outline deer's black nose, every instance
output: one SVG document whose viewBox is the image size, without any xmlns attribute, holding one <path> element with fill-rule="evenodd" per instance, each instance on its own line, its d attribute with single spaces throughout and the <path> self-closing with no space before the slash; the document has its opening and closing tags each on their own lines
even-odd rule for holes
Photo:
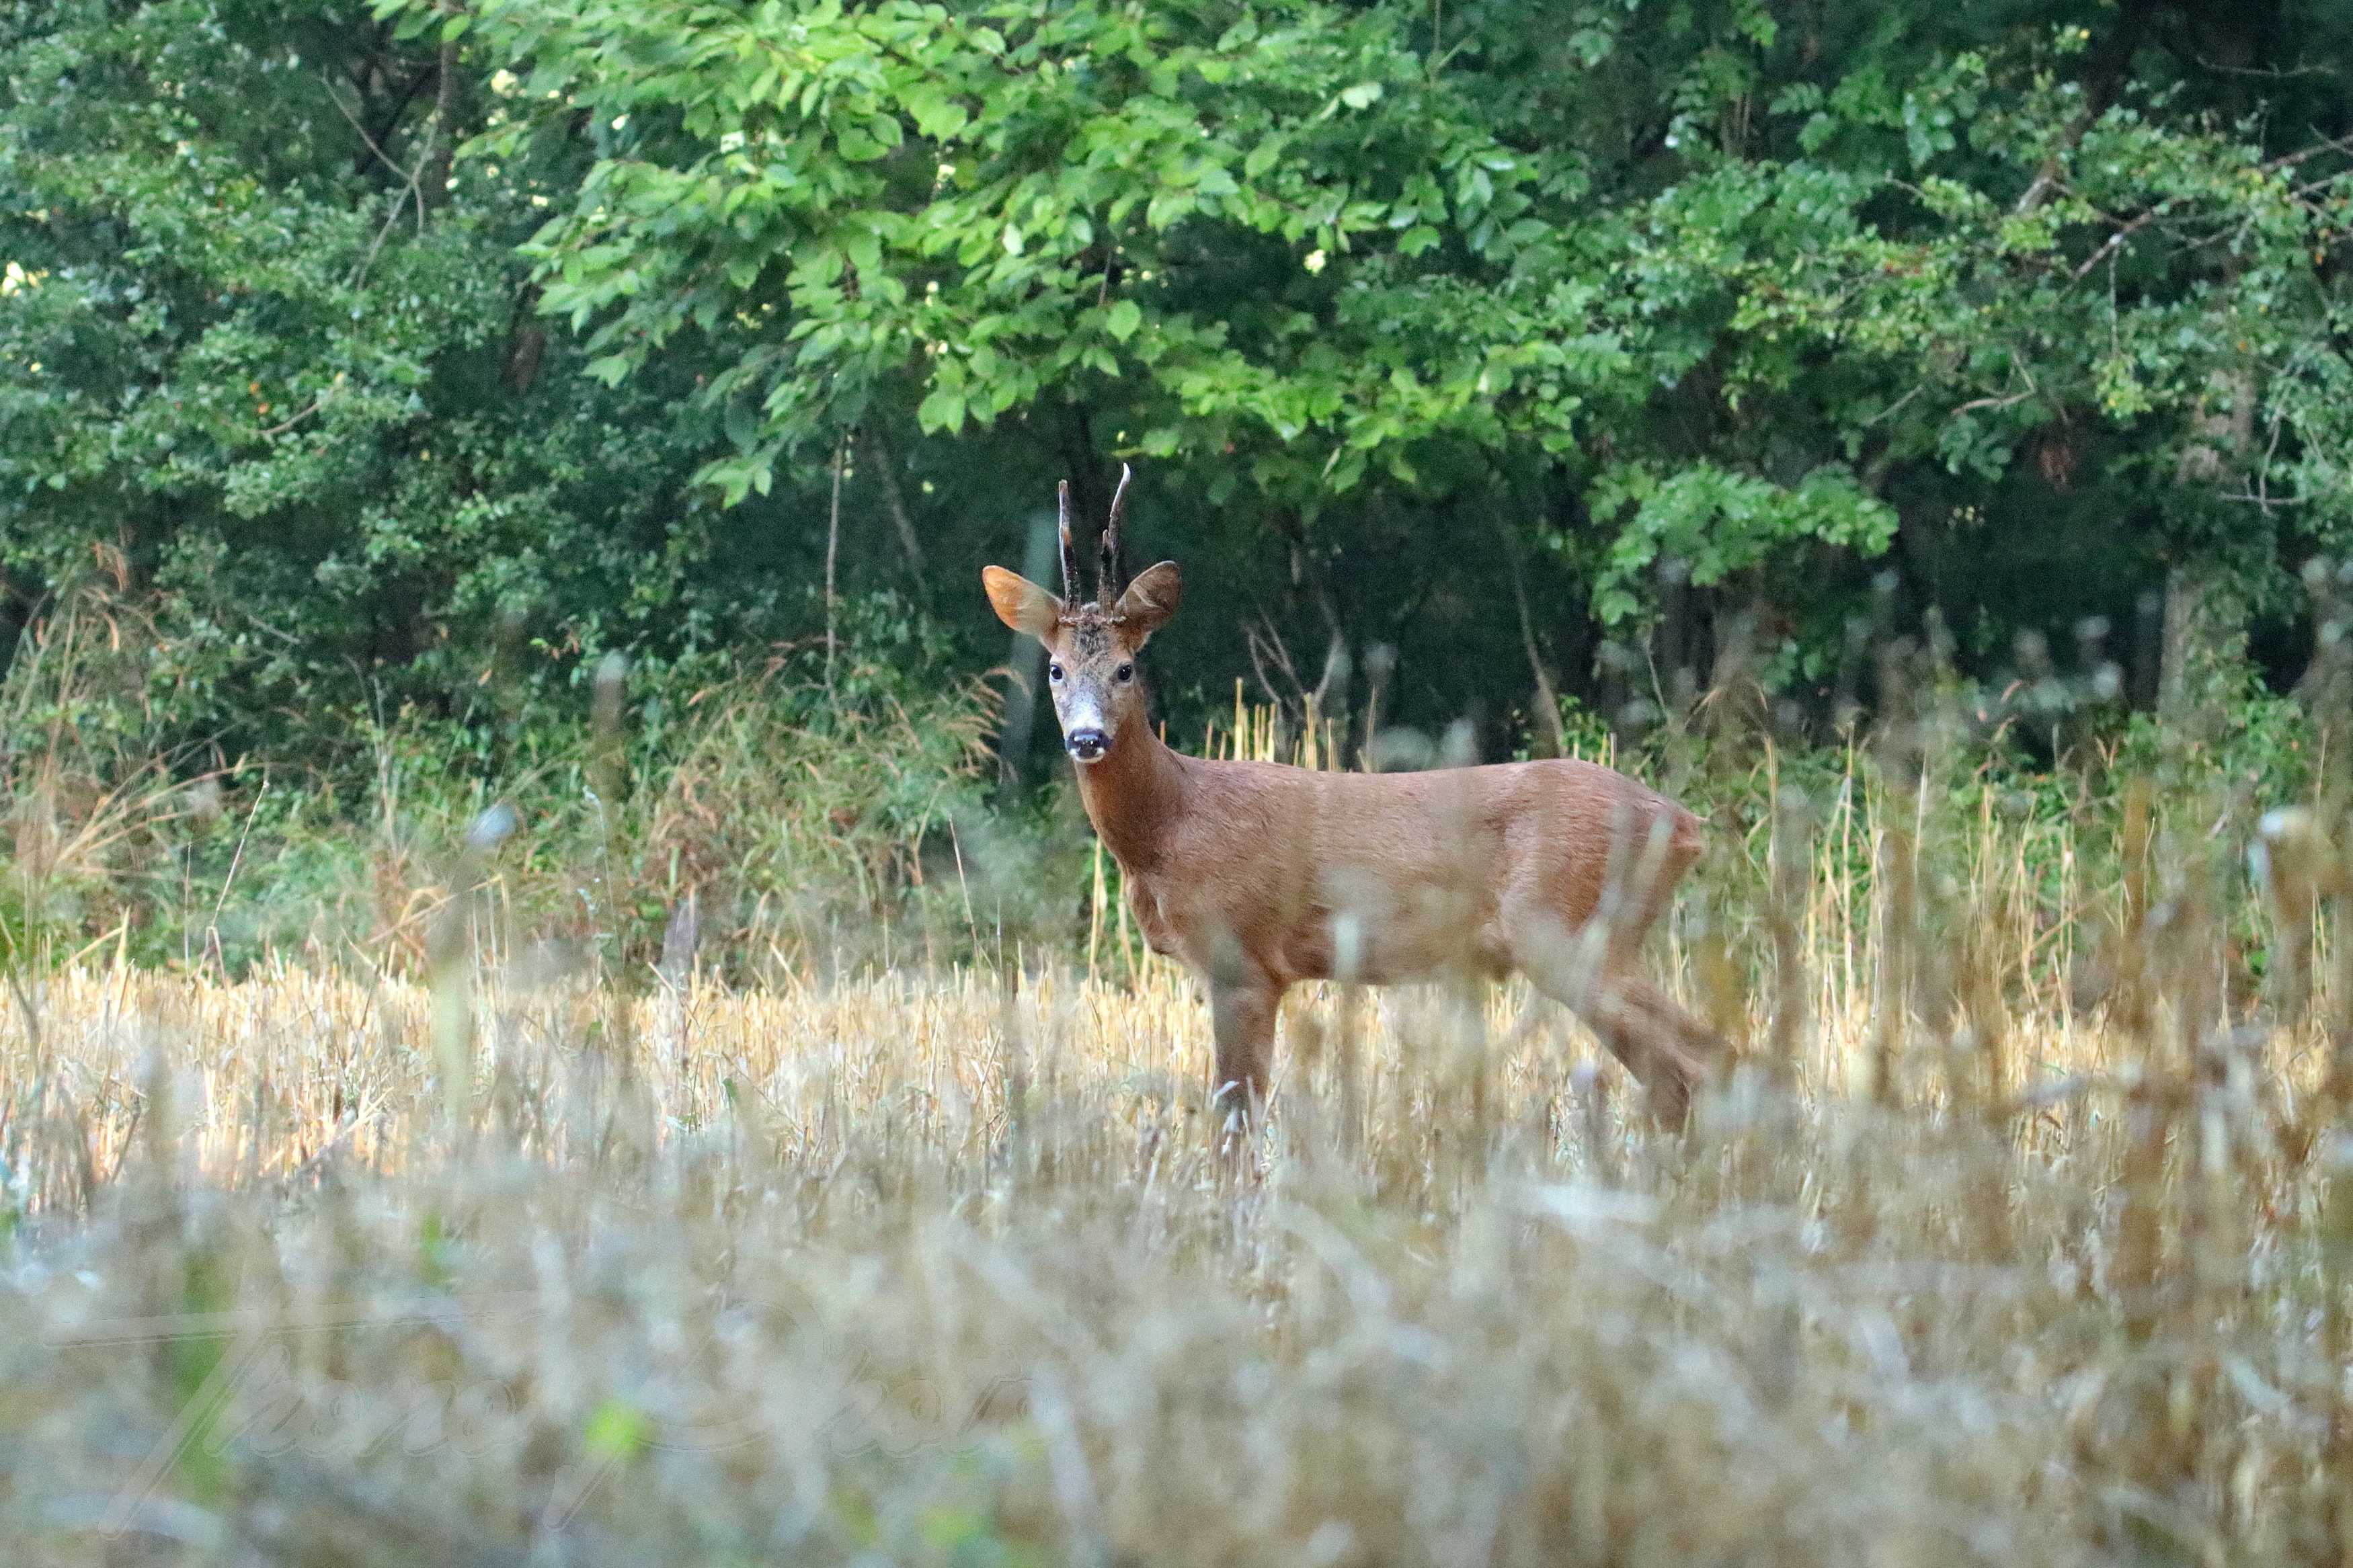
<svg viewBox="0 0 2353 1568">
<path fill-rule="evenodd" d="M 1108 749 L 1110 739 L 1102 730 L 1090 728 L 1071 731 L 1066 737 L 1066 745 L 1071 756 L 1081 762 L 1092 762 L 1100 759 Z"/>
</svg>

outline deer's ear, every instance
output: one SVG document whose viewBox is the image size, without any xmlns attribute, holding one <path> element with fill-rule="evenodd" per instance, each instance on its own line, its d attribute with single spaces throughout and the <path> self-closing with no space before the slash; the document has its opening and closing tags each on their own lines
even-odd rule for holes
<svg viewBox="0 0 2353 1568">
<path fill-rule="evenodd" d="M 1060 599 L 1018 574 L 999 566 L 985 566 L 982 575 L 985 590 L 997 615 L 1009 627 L 1021 634 L 1042 637 L 1060 617 L 1062 608 Z"/>
<path fill-rule="evenodd" d="M 1133 580 L 1115 605 L 1114 618 L 1134 632 L 1138 645 L 1152 635 L 1175 614 L 1182 600 L 1181 571 L 1174 561 L 1163 561 L 1146 569 Z"/>
</svg>

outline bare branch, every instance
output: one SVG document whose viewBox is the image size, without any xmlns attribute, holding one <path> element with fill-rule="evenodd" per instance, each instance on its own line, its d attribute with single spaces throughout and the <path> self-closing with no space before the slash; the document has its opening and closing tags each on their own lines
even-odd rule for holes
<svg viewBox="0 0 2353 1568">
<path fill-rule="evenodd" d="M 314 399 L 306 406 L 281 423 L 259 431 L 259 437 L 265 438 L 286 433 L 320 409 L 324 400 L 324 394 Z"/>
<path fill-rule="evenodd" d="M 387 155 L 373 135 L 343 102 L 333 83 L 322 74 L 319 79 L 330 100 L 360 137 L 368 151 L 396 176 L 406 184 L 412 176 Z"/>
<path fill-rule="evenodd" d="M 1984 409 L 2000 409 L 2010 406 L 2026 400 L 2033 395 L 2032 389 L 2004 397 L 1989 397 L 1975 399 L 1957 406 L 1954 411 L 1956 415 Z"/>
</svg>

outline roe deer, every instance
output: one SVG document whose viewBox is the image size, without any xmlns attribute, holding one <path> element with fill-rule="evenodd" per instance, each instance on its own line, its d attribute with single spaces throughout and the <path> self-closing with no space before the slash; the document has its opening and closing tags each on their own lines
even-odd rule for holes
<svg viewBox="0 0 2353 1568">
<path fill-rule="evenodd" d="M 1467 972 L 1499 979 L 1515 972 L 1578 1013 L 1649 1090 L 1653 1114 L 1677 1126 L 1717 1044 L 1715 1034 L 1641 978 L 1633 966 L 1641 940 L 1702 847 L 1699 817 L 1625 775 L 1588 762 L 1550 760 L 1416 773 L 1356 773 L 1189 757 L 1169 748 L 1149 724 L 1135 658 L 1181 602 L 1180 569 L 1164 560 L 1121 586 L 1119 529 L 1130 477 L 1124 469 L 1102 533 L 1097 597 L 1082 600 L 1067 481 L 1060 486 L 1061 597 L 998 565 L 984 568 L 983 585 L 998 617 L 1047 647 L 1050 693 L 1087 816 L 1123 871 L 1126 900 L 1152 950 L 1177 958 L 1208 984 L 1215 1046 L 1215 1090 L 1247 1119 L 1266 1093 L 1279 1000 L 1291 984 L 1326 977 L 1387 984 Z"/>
</svg>

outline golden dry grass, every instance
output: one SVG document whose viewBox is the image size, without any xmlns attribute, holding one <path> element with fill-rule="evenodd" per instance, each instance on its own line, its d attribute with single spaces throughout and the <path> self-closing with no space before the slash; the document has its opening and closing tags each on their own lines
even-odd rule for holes
<svg viewBox="0 0 2353 1568">
<path fill-rule="evenodd" d="M 2353 1426 L 2346 1406 L 2353 1237 L 2353 981 L 2337 974 L 2313 1022 L 2274 1023 L 2247 987 L 2211 830 L 2167 840 L 2141 796 L 2096 875 L 2064 822 L 1880 795 L 1851 767 L 1820 802 L 1736 822 L 1657 958 L 1739 1047 L 1682 1136 L 1652 1131 L 1628 1080 L 1561 1012 L 1525 991 L 1307 989 L 1287 1009 L 1274 1115 L 1240 1159 L 1220 1148 L 1203 1101 L 1208 1018 L 1189 982 L 1141 952 L 1100 860 L 1082 938 L 965 968 L 935 954 L 987 949 L 956 858 L 963 944 L 850 931 L 847 949 L 922 961 L 871 969 L 741 991 L 673 968 L 645 994 L 546 956 L 483 861 L 417 890 L 417 983 L 272 963 L 242 980 L 111 966 L 13 970 L 0 1009 L 0 1561 L 13 1563 L 2353 1563 Z M 2274 879 L 2274 924 L 2343 927 L 2353 891 L 2313 870 Z M 1242 710 L 1227 748 L 1269 755 L 1271 725 Z M 1784 803 L 1769 751 L 1741 793 Z"/>
<path fill-rule="evenodd" d="M 1278 1113 L 1246 1170 L 1217 1155 L 1201 1118 L 1207 1022 L 1187 984 L 1099 933 L 1095 961 L 892 973 L 744 994 L 699 982 L 639 997 L 514 963 L 430 990 L 282 968 L 237 983 L 111 969 L 62 973 L 19 993 L 0 1034 L 13 1227 L 0 1300 L 0 1529 L 10 1563 L 1994 1563 L 2343 1561 L 2345 1216 L 2313 1040 L 2295 1031 L 2211 1039 L 2177 1026 L 2204 1005 L 2198 964 L 2133 964 L 2094 1016 L 2025 982 L 2049 925 L 2003 921 L 1997 878 L 1978 889 L 1976 957 L 1905 952 L 1904 925 L 1819 875 L 1788 922 L 1809 959 L 1795 1051 L 1776 1057 L 1772 987 L 1742 1007 L 1749 1050 L 1683 1139 L 1653 1133 L 1563 1015 L 1520 994 L 1305 994 L 1288 1013 Z M 1892 974 L 1962 999 L 1891 1028 Z"/>
</svg>

